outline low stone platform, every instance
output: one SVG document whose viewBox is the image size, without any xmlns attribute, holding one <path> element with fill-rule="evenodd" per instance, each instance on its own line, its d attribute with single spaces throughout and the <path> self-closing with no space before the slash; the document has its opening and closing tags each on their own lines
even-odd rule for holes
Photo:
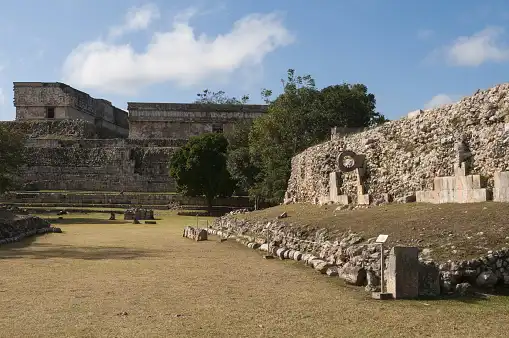
<svg viewBox="0 0 509 338">
<path fill-rule="evenodd" d="M 0 210 L 0 245 L 12 243 L 20 241 L 25 238 L 39 234 L 52 233 L 62 233 L 61 229 L 56 227 L 52 227 L 50 223 L 42 218 L 30 215 L 20 214 L 16 214 L 10 211 L 4 210 Z"/>
<path fill-rule="evenodd" d="M 140 208 L 131 208 L 124 211 L 124 220 L 154 220 L 154 211 L 150 209 Z"/>
</svg>

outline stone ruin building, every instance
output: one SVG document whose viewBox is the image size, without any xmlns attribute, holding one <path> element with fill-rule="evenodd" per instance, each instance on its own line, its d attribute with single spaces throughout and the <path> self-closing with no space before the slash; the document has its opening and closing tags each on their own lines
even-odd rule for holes
<svg viewBox="0 0 509 338">
<path fill-rule="evenodd" d="M 26 149 L 28 164 L 23 171 L 21 180 L 22 190 L 46 190 L 152 192 L 175 192 L 174 182 L 168 175 L 168 165 L 171 154 L 192 136 L 208 132 L 222 132 L 228 130 L 238 120 L 251 120 L 266 113 L 266 105 L 228 105 L 206 104 L 154 103 L 128 102 L 127 112 L 114 106 L 107 100 L 94 98 L 87 94 L 62 83 L 24 82 L 14 82 L 14 105 L 16 109 L 16 120 L 0 122 L 10 128 L 27 134 Z"/>
<path fill-rule="evenodd" d="M 284 203 L 301 202 L 321 204 L 330 203 L 360 205 L 375 204 L 394 201 L 438 203 L 459 203 L 480 202 L 489 200 L 509 202 L 509 82 L 484 90 L 480 90 L 456 103 L 426 110 L 418 110 L 399 120 L 391 121 L 377 127 L 362 130 L 332 129 L 331 140 L 307 149 L 292 159 L 292 169 Z"/>
</svg>

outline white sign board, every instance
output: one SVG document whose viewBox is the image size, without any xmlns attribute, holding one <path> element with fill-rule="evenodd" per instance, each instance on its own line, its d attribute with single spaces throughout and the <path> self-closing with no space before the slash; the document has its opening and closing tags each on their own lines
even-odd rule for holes
<svg viewBox="0 0 509 338">
<path fill-rule="evenodd" d="M 375 242 L 378 243 L 385 243 L 387 240 L 388 239 L 388 235 L 386 235 L 380 234 L 377 238 Z"/>
</svg>

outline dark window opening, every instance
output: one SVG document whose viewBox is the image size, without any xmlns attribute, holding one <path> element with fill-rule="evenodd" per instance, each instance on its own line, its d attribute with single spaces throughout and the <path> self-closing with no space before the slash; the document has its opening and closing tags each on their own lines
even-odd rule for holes
<svg viewBox="0 0 509 338">
<path fill-rule="evenodd" d="M 223 133 L 223 125 L 221 124 L 213 124 L 212 127 L 212 132 L 215 133 Z"/>
<path fill-rule="evenodd" d="M 46 115 L 47 118 L 55 118 L 55 108 L 47 108 Z"/>
</svg>

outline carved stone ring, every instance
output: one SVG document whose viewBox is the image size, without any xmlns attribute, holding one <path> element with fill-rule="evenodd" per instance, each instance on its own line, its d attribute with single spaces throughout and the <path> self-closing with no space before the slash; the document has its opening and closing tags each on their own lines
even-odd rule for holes
<svg viewBox="0 0 509 338">
<path fill-rule="evenodd" d="M 358 167 L 356 160 L 357 156 L 355 152 L 351 151 L 344 151 L 339 155 L 338 160 L 338 166 L 340 171 L 345 172 L 350 172 L 354 170 Z"/>
</svg>

